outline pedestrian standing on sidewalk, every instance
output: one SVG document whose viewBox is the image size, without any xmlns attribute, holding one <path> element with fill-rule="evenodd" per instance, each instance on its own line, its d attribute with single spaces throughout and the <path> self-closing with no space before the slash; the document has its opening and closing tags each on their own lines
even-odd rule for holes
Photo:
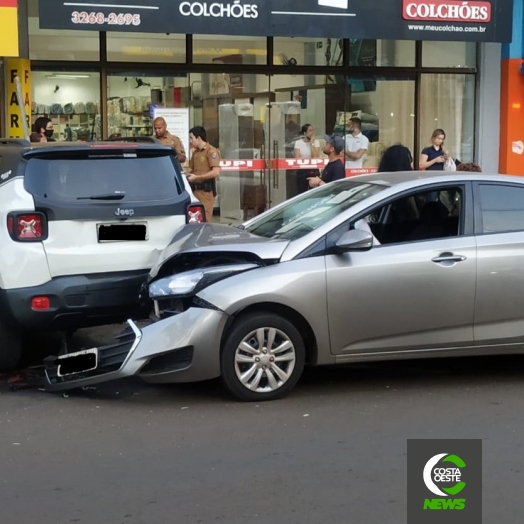
<svg viewBox="0 0 524 524">
<path fill-rule="evenodd" d="M 213 214 L 214 202 L 217 193 L 216 188 L 216 180 L 219 176 L 220 172 L 220 155 L 217 149 L 210 145 L 207 141 L 207 134 L 203 127 L 198 126 L 191 129 L 189 135 L 190 145 L 194 150 L 189 162 L 189 168 L 186 172 L 188 182 L 190 183 L 194 196 L 201 202 L 205 209 L 206 221 L 211 222 Z"/>
<path fill-rule="evenodd" d="M 482 172 L 481 166 L 476 163 L 460 163 L 457 167 L 457 171 L 462 172 Z"/>
<path fill-rule="evenodd" d="M 354 117 L 349 120 L 347 127 L 347 133 L 345 136 L 345 149 L 344 153 L 346 169 L 359 169 L 363 168 L 364 158 L 369 148 L 369 139 L 361 132 L 362 122 L 360 118 Z"/>
<path fill-rule="evenodd" d="M 389 172 L 408 171 L 413 170 L 413 160 L 411 152 L 407 147 L 400 144 L 396 144 L 386 149 L 380 161 L 378 172 Z"/>
<path fill-rule="evenodd" d="M 39 142 L 55 142 L 52 138 L 54 131 L 53 124 L 50 118 L 44 117 L 38 117 L 33 125 L 34 132 L 30 135 L 30 142 L 36 143 Z"/>
<path fill-rule="evenodd" d="M 344 149 L 345 143 L 343 138 L 339 136 L 331 136 L 325 135 L 325 145 L 322 152 L 328 156 L 329 161 L 322 174 L 322 179 L 318 176 L 309 177 L 307 180 L 309 184 L 309 187 L 314 188 L 336 180 L 345 179 L 345 168 L 340 156 L 341 153 Z"/>
<path fill-rule="evenodd" d="M 440 129 L 436 129 L 431 136 L 431 144 L 427 147 L 423 149 L 420 157 L 419 164 L 420 169 L 434 171 L 444 171 L 444 167 L 447 159 L 449 158 L 449 154 L 445 149 L 445 145 L 444 145 L 446 137 L 444 130 Z"/>
<path fill-rule="evenodd" d="M 318 158 L 320 155 L 320 145 L 314 134 L 314 127 L 310 124 L 305 124 L 301 129 L 301 138 L 296 141 L 294 147 L 294 157 L 297 159 L 305 159 Z M 299 194 L 308 190 L 308 177 L 315 177 L 319 175 L 318 169 L 307 168 L 297 170 L 296 174 L 297 178 L 297 189 Z"/>
</svg>

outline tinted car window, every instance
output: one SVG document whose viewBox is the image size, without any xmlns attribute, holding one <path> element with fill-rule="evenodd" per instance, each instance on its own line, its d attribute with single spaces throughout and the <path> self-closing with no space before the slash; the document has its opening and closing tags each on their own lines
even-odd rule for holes
<svg viewBox="0 0 524 524">
<path fill-rule="evenodd" d="M 343 181 L 327 184 L 314 191 L 308 192 L 272 212 L 269 212 L 246 228 L 249 232 L 263 237 L 276 239 L 295 240 L 311 232 L 359 202 L 387 188 L 388 187 L 374 184 Z"/>
<path fill-rule="evenodd" d="M 482 184 L 480 187 L 480 194 L 482 217 L 483 231 L 485 233 L 516 231 L 524 230 L 524 188 L 509 186 Z"/>
<path fill-rule="evenodd" d="M 436 188 L 411 194 L 398 199 L 376 210 L 370 215 L 364 218 L 368 223 L 371 230 L 380 244 L 420 241 L 460 235 L 460 219 L 463 197 L 461 187 L 450 187 Z"/>
<path fill-rule="evenodd" d="M 170 156 L 127 156 L 121 154 L 113 156 L 68 156 L 64 158 L 36 158 L 29 160 L 25 173 L 25 188 L 34 195 L 52 200 L 86 203 L 93 196 L 126 195 L 119 201 L 124 202 L 162 201 L 169 200 L 181 193 L 181 181 L 178 180 L 174 162 Z"/>
</svg>

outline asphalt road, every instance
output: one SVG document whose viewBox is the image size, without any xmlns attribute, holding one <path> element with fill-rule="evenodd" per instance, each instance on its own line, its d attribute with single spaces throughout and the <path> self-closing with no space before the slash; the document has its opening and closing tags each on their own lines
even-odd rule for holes
<svg viewBox="0 0 524 524">
<path fill-rule="evenodd" d="M 71 393 L 65 397 L 32 389 L 10 392 L 0 380 L 0 523 L 167 524 L 222 523 L 305 524 L 402 524 L 406 522 L 406 450 L 408 438 L 483 438 L 484 523 L 522 523 L 522 483 L 524 478 L 523 417 L 524 356 L 478 359 L 379 364 L 309 370 L 290 398 L 266 404 L 243 404 L 233 401 L 216 381 L 201 384 L 153 386 L 132 380 L 109 384 L 96 389 Z"/>
</svg>

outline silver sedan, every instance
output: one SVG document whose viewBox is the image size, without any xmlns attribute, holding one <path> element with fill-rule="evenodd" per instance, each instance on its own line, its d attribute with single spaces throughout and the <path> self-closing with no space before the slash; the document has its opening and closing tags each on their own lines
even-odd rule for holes
<svg viewBox="0 0 524 524">
<path fill-rule="evenodd" d="M 292 391 L 307 364 L 312 366 L 393 359 L 520 353 L 524 348 L 524 181 L 518 177 L 462 173 L 443 174 L 410 172 L 359 176 L 328 184 L 288 201 L 237 227 L 213 224 L 190 224 L 176 236 L 151 272 L 142 297 L 152 306 L 151 323 L 141 330 L 130 320 L 128 330 L 114 345 L 46 359 L 47 389 L 61 390 L 134 375 L 154 383 L 199 381 L 220 377 L 227 389 L 240 400 L 257 401 L 277 399 Z"/>
</svg>

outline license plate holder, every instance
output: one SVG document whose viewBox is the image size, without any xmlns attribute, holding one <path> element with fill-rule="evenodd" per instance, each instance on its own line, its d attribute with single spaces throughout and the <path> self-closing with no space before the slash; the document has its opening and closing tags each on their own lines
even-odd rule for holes
<svg viewBox="0 0 524 524">
<path fill-rule="evenodd" d="M 80 373 L 84 373 L 96 369 L 98 366 L 98 348 L 93 348 L 59 356 L 56 361 L 57 369 L 57 374 L 59 377 L 63 377 Z"/>
<path fill-rule="evenodd" d="M 143 241 L 147 241 L 148 239 L 147 222 L 135 222 L 128 224 L 97 224 L 97 234 L 99 243 L 118 242 Z"/>
</svg>

